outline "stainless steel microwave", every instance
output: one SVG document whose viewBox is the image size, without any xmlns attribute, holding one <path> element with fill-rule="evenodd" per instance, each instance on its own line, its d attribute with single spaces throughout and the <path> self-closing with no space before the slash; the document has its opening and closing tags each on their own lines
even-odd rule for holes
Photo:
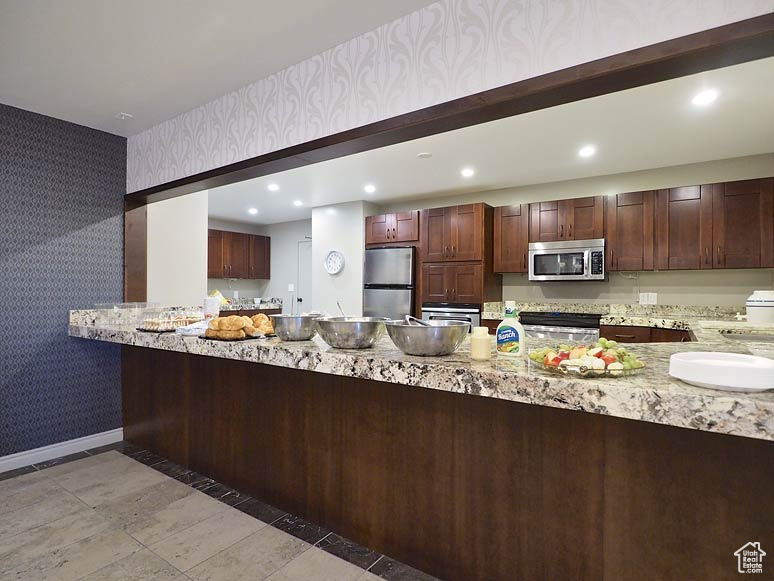
<svg viewBox="0 0 774 581">
<path fill-rule="evenodd" d="M 605 239 L 593 239 L 591 240 L 579 240 L 533 243 L 529 243 L 529 280 L 540 281 L 575 281 L 604 280 L 606 275 L 604 255 L 605 251 Z"/>
</svg>

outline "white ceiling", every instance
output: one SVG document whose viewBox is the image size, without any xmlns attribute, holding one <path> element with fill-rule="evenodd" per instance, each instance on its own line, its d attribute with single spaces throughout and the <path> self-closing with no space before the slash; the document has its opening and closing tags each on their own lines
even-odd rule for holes
<svg viewBox="0 0 774 581">
<path fill-rule="evenodd" d="M 267 224 L 311 217 L 311 207 L 358 200 L 381 202 L 457 194 L 626 172 L 774 152 L 774 57 L 504 119 L 304 167 L 211 190 L 209 197 L 209 215 L 222 219 Z M 716 88 L 721 94 L 715 102 L 701 109 L 691 104 L 692 97 L 703 88 Z M 597 155 L 583 160 L 576 153 L 586 143 L 596 144 Z M 475 177 L 463 179 L 459 170 L 468 165 L 476 169 Z M 362 187 L 369 182 L 378 188 L 374 194 L 365 194 Z M 274 194 L 266 190 L 271 181 L 281 186 Z M 419 152 L 432 152 L 430 159 L 418 159 Z M 255 217 L 246 213 L 252 206 L 260 211 Z M 293 206 L 294 199 L 305 203 L 301 208 Z"/>
<path fill-rule="evenodd" d="M 264 77 L 429 4 L 433 0 L 293 0 L 289 2 L 263 0 L 0 0 L 0 102 L 121 135 L 132 135 Z M 121 111 L 134 115 L 131 120 L 121 121 L 114 116 Z"/>
</svg>

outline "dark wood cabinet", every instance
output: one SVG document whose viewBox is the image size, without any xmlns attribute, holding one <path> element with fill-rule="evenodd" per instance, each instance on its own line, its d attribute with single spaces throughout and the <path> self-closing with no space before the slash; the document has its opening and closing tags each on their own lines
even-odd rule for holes
<svg viewBox="0 0 774 581">
<path fill-rule="evenodd" d="M 711 269 L 713 264 L 712 243 L 712 207 L 711 186 L 686 186 L 677 188 L 659 190 L 656 195 L 656 268 L 661 270 L 676 269 Z"/>
<path fill-rule="evenodd" d="M 431 209 L 422 211 L 421 245 L 422 259 L 427 262 L 468 261 L 478 261 L 484 259 L 485 213 L 485 205 L 479 203 L 452 207 Z"/>
<path fill-rule="evenodd" d="M 218 230 L 208 230 L 208 253 L 207 266 L 208 278 L 270 279 L 270 237 Z"/>
<path fill-rule="evenodd" d="M 602 238 L 605 236 L 604 227 L 604 195 L 555 201 L 533 203 L 529 205 L 530 213 L 529 242 L 545 242 L 565 240 L 578 240 Z"/>
<path fill-rule="evenodd" d="M 600 336 L 621 343 L 640 343 L 663 342 L 684 342 L 691 341 L 690 332 L 685 330 L 631 326 L 602 325 L 600 328 Z"/>
<path fill-rule="evenodd" d="M 716 184 L 712 184 L 712 241 L 713 269 L 774 267 L 774 203 L 773 178 L 768 178 Z"/>
<path fill-rule="evenodd" d="M 241 233 L 226 231 L 222 233 L 223 237 L 223 255 L 224 265 L 226 269 L 226 277 L 231 278 L 249 278 L 249 235 Z"/>
<path fill-rule="evenodd" d="M 562 226 L 560 234 L 559 201 L 549 201 L 529 204 L 530 217 L 529 230 L 529 242 L 543 242 L 556 241 L 564 238 L 564 227 Z"/>
<path fill-rule="evenodd" d="M 594 196 L 563 201 L 561 205 L 565 206 L 566 220 L 566 240 L 582 240 L 603 238 L 605 234 L 604 229 L 604 196 Z"/>
<path fill-rule="evenodd" d="M 424 302 L 481 303 L 484 301 L 485 283 L 483 264 L 423 264 L 421 269 L 423 296 Z"/>
<path fill-rule="evenodd" d="M 366 244 L 379 244 L 395 242 L 411 242 L 419 240 L 419 210 L 411 211 L 401 212 L 371 216 L 366 217 Z"/>
<path fill-rule="evenodd" d="M 210 230 L 208 232 L 208 249 L 207 272 L 208 278 L 224 278 L 226 275 L 226 264 L 224 259 L 223 246 L 223 232 L 218 230 Z"/>
<path fill-rule="evenodd" d="M 529 237 L 529 217 L 528 206 L 524 204 L 499 207 L 494 209 L 494 271 L 501 273 L 516 273 L 527 272 L 527 257 Z"/>
<path fill-rule="evenodd" d="M 449 287 L 447 270 L 451 267 L 444 264 L 422 264 L 421 269 L 421 283 L 423 302 L 447 302 L 449 299 Z"/>
<path fill-rule="evenodd" d="M 607 197 L 606 204 L 606 263 L 608 271 L 648 271 L 654 269 L 655 199 L 655 192 L 651 191 L 625 193 Z"/>
<path fill-rule="evenodd" d="M 691 336 L 690 332 L 686 330 L 658 328 L 651 328 L 651 333 L 650 342 L 686 342 L 691 341 Z"/>
<path fill-rule="evenodd" d="M 253 279 L 270 279 L 271 249 L 271 241 L 270 237 L 259 235 L 249 235 L 249 249 L 248 272 L 248 278 Z"/>
</svg>

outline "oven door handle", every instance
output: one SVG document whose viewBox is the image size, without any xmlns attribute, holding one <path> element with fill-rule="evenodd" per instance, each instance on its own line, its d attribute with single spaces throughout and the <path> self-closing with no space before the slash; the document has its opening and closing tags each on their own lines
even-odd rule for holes
<svg viewBox="0 0 774 581">
<path fill-rule="evenodd" d="M 583 252 L 584 259 L 583 257 L 584 263 L 584 278 L 591 278 L 592 274 L 591 273 L 591 251 L 588 249 Z"/>
</svg>

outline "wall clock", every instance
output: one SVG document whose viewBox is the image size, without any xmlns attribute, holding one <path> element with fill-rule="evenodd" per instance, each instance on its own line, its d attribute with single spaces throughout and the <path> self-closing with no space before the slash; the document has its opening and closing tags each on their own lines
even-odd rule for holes
<svg viewBox="0 0 774 581">
<path fill-rule="evenodd" d="M 326 256 L 324 260 L 324 267 L 327 273 L 331 275 L 339 274 L 344 267 L 345 262 L 343 254 L 339 251 L 335 250 L 331 250 Z"/>
</svg>

